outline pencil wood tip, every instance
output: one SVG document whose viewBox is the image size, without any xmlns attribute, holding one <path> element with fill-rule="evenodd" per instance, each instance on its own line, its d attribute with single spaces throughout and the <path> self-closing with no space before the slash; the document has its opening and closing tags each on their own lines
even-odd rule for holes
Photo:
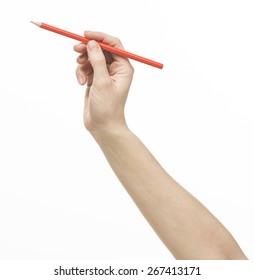
<svg viewBox="0 0 254 280">
<path fill-rule="evenodd" d="M 40 27 L 41 26 L 41 22 L 31 21 L 30 22 Z"/>
</svg>

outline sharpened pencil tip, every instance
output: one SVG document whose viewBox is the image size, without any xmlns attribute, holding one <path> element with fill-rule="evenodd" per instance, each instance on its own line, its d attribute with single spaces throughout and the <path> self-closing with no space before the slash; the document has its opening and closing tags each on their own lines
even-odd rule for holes
<svg viewBox="0 0 254 280">
<path fill-rule="evenodd" d="M 41 22 L 31 21 L 30 22 L 40 27 L 41 26 Z"/>
</svg>

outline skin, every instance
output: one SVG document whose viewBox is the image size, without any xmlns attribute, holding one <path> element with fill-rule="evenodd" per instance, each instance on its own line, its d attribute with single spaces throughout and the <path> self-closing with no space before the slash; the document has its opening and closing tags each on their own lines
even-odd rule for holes
<svg viewBox="0 0 254 280">
<path fill-rule="evenodd" d="M 124 108 L 130 87 L 134 71 L 128 59 L 102 51 L 96 41 L 102 42 L 117 48 L 124 49 L 119 39 L 100 32 L 86 31 L 85 36 L 92 40 L 86 45 L 81 43 L 74 46 L 74 50 L 79 53 L 77 60 L 78 66 L 76 72 L 79 83 L 86 86 L 84 113 L 84 125 L 98 144 L 116 175 L 144 216 L 157 234 L 176 259 L 202 259 L 207 260 L 211 259 L 224 260 L 235 259 L 233 260 L 247 259 L 239 246 L 227 229 L 194 197 L 174 180 L 162 167 L 136 135 L 128 128 L 124 114 Z"/>
</svg>

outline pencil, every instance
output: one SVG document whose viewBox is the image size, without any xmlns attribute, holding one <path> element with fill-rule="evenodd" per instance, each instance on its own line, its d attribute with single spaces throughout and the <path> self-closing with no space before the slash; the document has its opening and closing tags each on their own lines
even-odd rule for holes
<svg viewBox="0 0 254 280">
<path fill-rule="evenodd" d="M 138 61 L 157 68 L 161 69 L 163 68 L 163 64 L 143 57 L 126 51 L 118 48 L 116 48 L 100 42 L 98 42 L 101 48 L 112 53 Z M 91 40 L 87 38 L 56 27 L 44 23 L 32 21 L 31 22 L 39 27 L 59 34 L 68 37 L 82 42 L 86 44 Z"/>
</svg>

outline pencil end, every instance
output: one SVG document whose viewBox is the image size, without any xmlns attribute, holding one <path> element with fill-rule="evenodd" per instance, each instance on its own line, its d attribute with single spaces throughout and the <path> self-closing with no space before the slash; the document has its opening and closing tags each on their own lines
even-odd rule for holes
<svg viewBox="0 0 254 280">
<path fill-rule="evenodd" d="M 41 22 L 31 21 L 30 22 L 40 27 L 41 26 Z"/>
</svg>

